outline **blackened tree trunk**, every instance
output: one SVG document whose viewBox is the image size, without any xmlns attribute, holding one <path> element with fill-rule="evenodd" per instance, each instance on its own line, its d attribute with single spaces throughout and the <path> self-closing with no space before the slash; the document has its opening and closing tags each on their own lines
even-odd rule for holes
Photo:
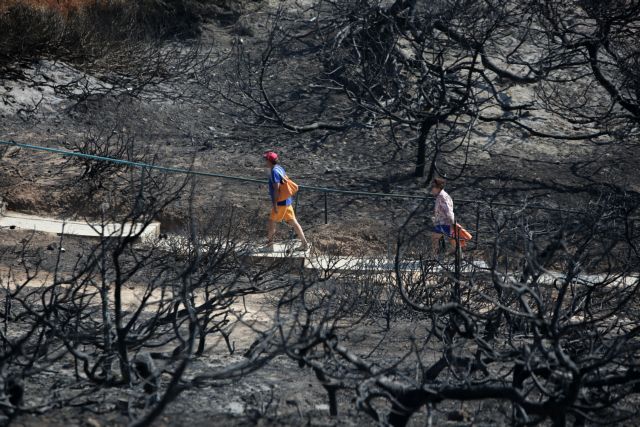
<svg viewBox="0 0 640 427">
<path fill-rule="evenodd" d="M 427 151 L 427 140 L 431 129 L 436 122 L 431 118 L 426 118 L 423 122 L 420 128 L 418 139 L 417 155 L 416 160 L 416 164 L 414 176 L 420 178 L 425 176 L 426 157 Z"/>
</svg>

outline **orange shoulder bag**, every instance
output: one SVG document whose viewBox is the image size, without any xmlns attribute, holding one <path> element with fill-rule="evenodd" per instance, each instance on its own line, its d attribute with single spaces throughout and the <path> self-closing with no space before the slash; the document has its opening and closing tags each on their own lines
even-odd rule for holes
<svg viewBox="0 0 640 427">
<path fill-rule="evenodd" d="M 283 201 L 295 195 L 299 191 L 299 186 L 287 176 L 285 175 L 284 179 L 279 188 L 278 201 L 279 202 Z"/>
</svg>

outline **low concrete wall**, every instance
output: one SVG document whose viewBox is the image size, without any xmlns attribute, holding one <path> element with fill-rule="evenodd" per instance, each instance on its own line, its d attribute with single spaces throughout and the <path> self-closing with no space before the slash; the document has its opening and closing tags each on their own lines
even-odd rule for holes
<svg viewBox="0 0 640 427">
<path fill-rule="evenodd" d="M 48 218 L 9 211 L 0 214 L 0 227 L 3 228 L 27 230 L 56 234 L 60 234 L 86 237 L 97 237 L 106 236 L 116 238 L 138 233 L 141 231 L 140 237 L 142 240 L 151 239 L 157 239 L 160 234 L 160 222 L 154 222 L 142 229 L 144 224 L 132 223 L 110 223 L 104 224 Z"/>
</svg>

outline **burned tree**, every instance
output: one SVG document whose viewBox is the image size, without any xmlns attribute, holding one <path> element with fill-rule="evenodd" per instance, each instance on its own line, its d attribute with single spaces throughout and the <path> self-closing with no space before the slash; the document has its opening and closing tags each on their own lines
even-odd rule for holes
<svg viewBox="0 0 640 427">
<path fill-rule="evenodd" d="M 605 3 L 594 1 L 573 1 L 560 4 L 549 1 L 534 1 L 538 25 L 546 29 L 546 39 L 542 42 L 551 48 L 557 58 L 565 64 L 544 86 L 543 97 L 549 109 L 570 119 L 572 123 L 582 126 L 593 126 L 607 130 L 616 138 L 624 140 L 637 133 L 637 125 L 640 114 L 638 92 L 640 85 L 638 77 L 639 37 L 637 29 L 640 24 L 640 3 L 636 1 L 616 1 Z"/>
<path fill-rule="evenodd" d="M 541 138 L 562 139 L 592 139 L 607 134 L 607 128 L 573 129 L 564 116 L 538 100 L 535 95 L 545 80 L 553 81 L 568 69 L 586 64 L 560 52 L 546 40 L 553 36 L 539 20 L 539 8 L 534 4 L 518 2 L 428 2 L 399 0 L 394 2 L 360 1 L 334 2 L 317 1 L 303 11 L 279 10 L 269 23 L 270 34 L 256 48 L 237 42 L 234 66 L 229 66 L 228 86 L 217 89 L 233 107 L 242 111 L 242 120 L 253 126 L 276 126 L 291 132 L 347 133 L 362 130 L 370 132 L 365 138 L 385 135 L 393 153 L 415 150 L 414 176 L 430 178 L 438 174 L 456 176 L 464 170 L 466 158 L 452 155 L 461 148 L 467 148 L 471 134 L 478 131 L 484 123 L 504 123 L 513 128 Z M 566 124 L 562 132 L 551 133 L 533 122 L 548 118 L 550 112 L 555 119 Z M 521 90 L 528 95 L 514 101 L 510 93 Z M 248 122 L 245 112 L 249 112 L 255 121 Z"/>
<path fill-rule="evenodd" d="M 457 269 L 451 257 L 438 262 L 409 234 L 400 238 L 393 273 L 359 271 L 318 280 L 309 278 L 296 284 L 282 297 L 270 345 L 312 370 L 329 393 L 332 411 L 337 411 L 335 393 L 352 396 L 356 406 L 381 424 L 404 425 L 427 409 L 427 418 L 444 416 L 453 409 L 452 402 L 463 402 L 462 419 L 475 410 L 478 422 L 489 420 L 478 405 L 491 406 L 491 423 L 537 424 L 548 420 L 557 425 L 620 421 L 639 416 L 634 401 L 638 386 L 637 292 L 639 284 L 638 232 L 630 226 L 637 208 L 602 206 L 588 215 L 560 218 L 540 212 L 515 210 L 488 213 L 486 226 L 491 233 L 482 246 L 486 262 L 469 254 Z M 392 286 L 398 291 L 386 297 L 407 307 L 404 316 L 390 316 L 386 324 L 368 303 L 362 277 L 370 277 L 369 286 Z M 377 333 L 361 345 L 356 337 L 365 333 L 373 324 Z M 345 289 L 362 289 L 345 299 Z M 621 225 L 614 230 L 608 226 L 614 221 Z"/>
<path fill-rule="evenodd" d="M 104 209 L 102 218 L 96 226 L 98 241 L 83 244 L 75 251 L 59 249 L 72 237 L 61 236 L 52 253 L 35 248 L 27 237 L 19 247 L 5 248 L 1 258 L 14 265 L 2 274 L 2 316 L 0 374 L 2 386 L 0 412 L 5 420 L 26 413 L 37 413 L 53 405 L 68 405 L 81 400 L 91 406 L 92 394 L 108 389 L 118 390 L 128 396 L 127 412 L 136 425 L 149 425 L 182 391 L 251 372 L 268 361 L 268 357 L 250 358 L 246 362 L 199 372 L 185 379 L 189 366 L 217 339 L 227 343 L 227 352 L 236 351 L 228 336 L 242 319 L 244 310 L 237 305 L 239 298 L 281 287 L 268 271 L 277 267 L 247 269 L 239 256 L 245 249 L 239 239 L 246 228 L 230 211 L 219 210 L 216 218 L 208 219 L 189 204 L 190 221 L 184 224 L 184 230 L 164 239 L 142 239 L 142 233 L 162 212 L 181 198 L 193 201 L 193 184 L 188 180 L 172 178 L 147 169 L 128 170 L 128 198 Z M 72 367 L 73 375 L 63 376 L 53 387 L 53 396 L 32 396 L 33 388 L 26 395 L 22 384 L 34 381 L 45 371 Z"/>
</svg>

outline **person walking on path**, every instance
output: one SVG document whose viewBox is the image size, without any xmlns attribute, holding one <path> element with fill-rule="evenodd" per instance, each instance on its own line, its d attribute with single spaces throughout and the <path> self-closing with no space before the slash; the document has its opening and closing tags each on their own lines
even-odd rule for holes
<svg viewBox="0 0 640 427">
<path fill-rule="evenodd" d="M 436 198 L 434 212 L 434 226 L 432 236 L 433 253 L 438 253 L 438 246 L 441 239 L 445 236 L 448 238 L 452 236 L 452 231 L 455 225 L 455 219 L 453 207 L 453 200 L 444 189 L 446 182 L 443 178 L 436 178 L 433 180 L 431 192 Z"/>
<path fill-rule="evenodd" d="M 300 225 L 296 219 L 294 210 L 292 204 L 292 196 L 280 201 L 279 193 L 286 176 L 284 168 L 279 163 L 278 155 L 274 152 L 269 151 L 264 153 L 263 157 L 269 170 L 269 191 L 272 207 L 267 227 L 267 240 L 266 249 L 272 252 L 277 223 L 284 221 L 292 227 L 302 244 L 294 250 L 301 251 L 307 251 L 309 248 L 309 244 Z"/>
</svg>

